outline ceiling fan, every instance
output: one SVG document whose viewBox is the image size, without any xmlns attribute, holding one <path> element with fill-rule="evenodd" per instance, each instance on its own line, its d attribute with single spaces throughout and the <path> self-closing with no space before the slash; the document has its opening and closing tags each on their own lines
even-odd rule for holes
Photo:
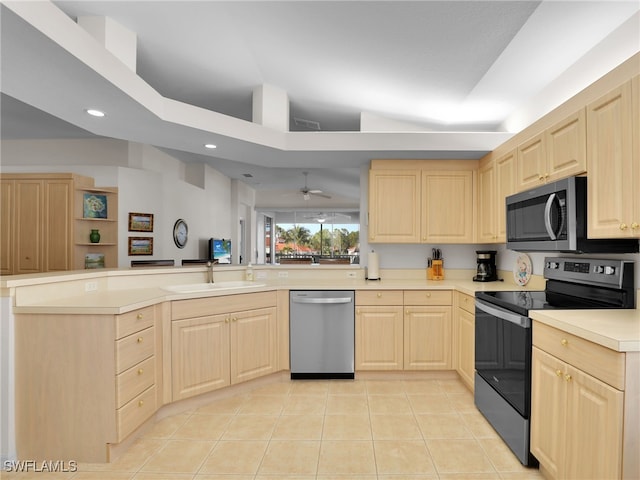
<svg viewBox="0 0 640 480">
<path fill-rule="evenodd" d="M 301 192 L 305 201 L 310 199 L 312 195 L 329 199 L 331 196 L 323 193 L 322 190 L 316 189 L 311 189 L 307 186 L 308 172 L 304 171 L 306 172 L 302 172 L 305 177 L 305 182 L 304 187 L 300 188 L 300 194 Z"/>
</svg>

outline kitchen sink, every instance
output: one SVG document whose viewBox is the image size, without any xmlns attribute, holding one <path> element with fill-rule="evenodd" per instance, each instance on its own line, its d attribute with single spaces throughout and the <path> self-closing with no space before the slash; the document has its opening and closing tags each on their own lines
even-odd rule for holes
<svg viewBox="0 0 640 480">
<path fill-rule="evenodd" d="M 162 287 L 166 290 L 178 293 L 193 293 L 214 291 L 261 287 L 265 286 L 265 284 L 258 283 L 251 281 L 222 281 L 224 282 L 206 283 L 201 283 L 177 285 Z"/>
</svg>

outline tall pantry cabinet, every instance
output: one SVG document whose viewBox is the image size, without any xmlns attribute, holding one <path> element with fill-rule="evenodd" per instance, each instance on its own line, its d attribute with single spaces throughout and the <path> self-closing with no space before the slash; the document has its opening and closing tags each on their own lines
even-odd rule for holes
<svg viewBox="0 0 640 480">
<path fill-rule="evenodd" d="M 105 255 L 105 267 L 117 267 L 117 189 L 100 189 L 109 200 L 111 211 L 109 219 L 93 219 L 88 221 L 82 217 L 83 189 L 95 190 L 93 178 L 65 173 L 45 174 L 4 174 L 0 176 L 0 274 L 5 275 L 85 269 L 85 250 L 90 251 L 83 244 L 88 242 L 89 227 L 105 231 L 111 241 L 111 246 L 103 242 L 93 247 Z"/>
</svg>

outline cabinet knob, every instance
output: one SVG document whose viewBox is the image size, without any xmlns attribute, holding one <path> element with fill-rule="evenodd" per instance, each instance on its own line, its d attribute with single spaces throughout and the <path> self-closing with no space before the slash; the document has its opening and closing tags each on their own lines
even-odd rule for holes
<svg viewBox="0 0 640 480">
<path fill-rule="evenodd" d="M 626 223 L 622 223 L 619 228 L 623 231 L 627 229 L 628 227 Z"/>
<path fill-rule="evenodd" d="M 555 372 L 558 377 L 561 377 L 562 375 L 562 371 L 558 369 L 559 370 L 555 370 L 557 371 Z"/>
<path fill-rule="evenodd" d="M 431 297 L 431 293 L 429 292 L 427 292 L 426 295 L 427 298 L 430 298 Z"/>
<path fill-rule="evenodd" d="M 136 318 L 139 320 L 143 319 L 143 314 L 139 313 Z"/>
<path fill-rule="evenodd" d="M 409 310 L 408 308 L 405 312 L 408 316 L 409 313 Z"/>
<path fill-rule="evenodd" d="M 565 380 L 568 382 L 570 382 L 572 380 L 572 376 L 570 374 L 566 374 L 565 376 Z"/>
<path fill-rule="evenodd" d="M 542 181 L 544 180 L 544 177 L 541 173 L 539 176 L 539 180 Z"/>
<path fill-rule="evenodd" d="M 143 337 L 138 337 L 137 339 L 137 343 L 142 343 L 143 341 Z"/>
<path fill-rule="evenodd" d="M 233 321 L 231 322 L 236 322 L 237 321 L 237 317 L 233 317 L 231 320 Z"/>
<path fill-rule="evenodd" d="M 377 298 L 381 298 L 382 294 L 381 293 L 377 293 Z"/>
<path fill-rule="evenodd" d="M 142 375 L 144 372 L 145 371 L 141 368 L 137 371 L 138 375 Z"/>
<path fill-rule="evenodd" d="M 567 346 L 569 342 L 568 341 L 567 339 L 562 339 L 561 341 L 561 345 L 566 346 Z"/>
<path fill-rule="evenodd" d="M 634 230 L 639 228 L 640 226 L 640 224 L 639 224 L 635 222 L 634 222 L 631 224 L 631 228 Z"/>
<path fill-rule="evenodd" d="M 144 401 L 142 400 L 141 399 L 138 403 L 138 406 L 141 407 L 144 405 Z"/>
<path fill-rule="evenodd" d="M 225 318 L 225 323 L 229 323 L 230 321 L 230 319 L 229 318 Z"/>
<path fill-rule="evenodd" d="M 357 309 L 356 312 L 358 315 L 362 312 L 361 311 L 360 309 Z"/>
</svg>

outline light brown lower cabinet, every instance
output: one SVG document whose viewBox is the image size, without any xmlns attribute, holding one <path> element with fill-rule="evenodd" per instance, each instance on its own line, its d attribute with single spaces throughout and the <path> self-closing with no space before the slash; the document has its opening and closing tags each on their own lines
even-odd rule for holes
<svg viewBox="0 0 640 480">
<path fill-rule="evenodd" d="M 634 352 L 629 359 L 626 353 L 611 350 L 535 321 L 533 331 L 531 433 L 531 451 L 539 461 L 546 476 L 555 479 L 605 479 L 638 478 L 638 425 L 638 359 Z"/>
<path fill-rule="evenodd" d="M 451 340 L 452 336 L 451 317 L 451 304 L 452 292 L 447 290 L 415 291 L 381 290 L 379 291 L 356 291 L 356 329 L 355 364 L 356 370 L 448 370 L 452 368 L 452 357 Z"/>
<path fill-rule="evenodd" d="M 194 396 L 275 372 L 277 363 L 276 318 L 276 296 L 272 291 L 262 293 L 234 295 L 173 302 L 171 335 L 172 397 L 174 401 Z"/>
<path fill-rule="evenodd" d="M 472 392 L 474 391 L 475 353 L 475 298 L 460 292 L 456 292 L 456 318 L 454 324 L 455 330 L 454 341 L 456 353 L 456 369 L 461 379 Z"/>
<path fill-rule="evenodd" d="M 162 375 L 160 321 L 162 305 L 158 304 L 119 315 L 16 314 L 15 356 L 16 360 L 16 444 L 18 458 L 33 460 L 71 459 L 81 462 L 109 462 L 109 445 L 122 442 L 161 407 Z"/>
</svg>

